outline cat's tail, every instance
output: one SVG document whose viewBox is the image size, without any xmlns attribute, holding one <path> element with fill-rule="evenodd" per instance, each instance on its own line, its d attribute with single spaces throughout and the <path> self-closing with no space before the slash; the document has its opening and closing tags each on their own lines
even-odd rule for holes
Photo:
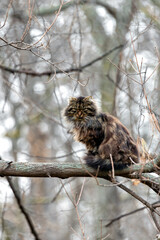
<svg viewBox="0 0 160 240">
<path fill-rule="evenodd" d="M 110 159 L 105 159 L 105 160 L 101 158 L 98 154 L 96 155 L 95 155 L 91 153 L 87 153 L 85 157 L 84 158 L 85 161 L 88 166 L 98 170 L 103 171 L 112 170 L 112 164 Z M 122 163 L 121 161 L 117 162 L 114 162 L 114 169 L 117 170 L 123 170 L 123 169 L 128 167 L 130 165 L 126 163 Z"/>
</svg>

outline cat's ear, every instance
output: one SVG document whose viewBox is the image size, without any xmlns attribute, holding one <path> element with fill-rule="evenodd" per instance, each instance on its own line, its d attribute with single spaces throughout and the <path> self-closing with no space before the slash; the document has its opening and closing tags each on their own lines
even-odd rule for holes
<svg viewBox="0 0 160 240">
<path fill-rule="evenodd" d="M 69 102 L 72 102 L 77 100 L 78 99 L 74 97 L 70 97 L 69 100 Z"/>
<path fill-rule="evenodd" d="M 94 98 L 92 96 L 88 96 L 83 99 L 87 100 L 92 100 Z"/>
</svg>

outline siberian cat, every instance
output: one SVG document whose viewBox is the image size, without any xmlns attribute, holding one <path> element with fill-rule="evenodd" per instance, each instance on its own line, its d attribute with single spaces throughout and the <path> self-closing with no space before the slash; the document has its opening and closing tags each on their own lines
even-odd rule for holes
<svg viewBox="0 0 160 240">
<path fill-rule="evenodd" d="M 64 115 L 66 119 L 71 125 L 70 133 L 73 134 L 75 140 L 81 142 L 86 145 L 88 151 L 84 159 L 87 165 L 96 169 L 98 168 L 101 170 L 110 170 L 112 167 L 111 162 L 111 158 L 113 161 L 115 169 L 122 169 L 132 164 L 139 162 L 139 152 L 137 146 L 126 127 L 116 118 L 109 114 L 98 112 L 98 109 L 92 97 L 83 97 L 81 96 L 77 98 L 71 98 L 68 105 L 64 111 Z"/>
</svg>

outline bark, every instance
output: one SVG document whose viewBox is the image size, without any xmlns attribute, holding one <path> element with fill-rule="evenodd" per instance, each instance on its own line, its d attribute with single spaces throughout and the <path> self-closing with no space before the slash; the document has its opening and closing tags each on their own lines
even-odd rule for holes
<svg viewBox="0 0 160 240">
<path fill-rule="evenodd" d="M 110 178 L 110 172 L 108 171 L 102 172 L 104 171 L 96 171 L 80 163 L 68 163 L 70 162 L 64 163 L 55 162 L 51 163 L 45 163 L 39 162 L 41 163 L 25 162 L 9 162 L 2 160 L 0 162 L 0 175 L 3 176 L 29 177 L 56 177 L 60 178 L 79 177 L 89 177 L 93 176 L 108 179 Z M 121 176 L 138 179 L 142 176 L 148 176 L 144 174 L 146 173 L 157 172 L 158 174 L 158 170 L 160 166 L 160 156 L 158 156 L 158 157 L 146 164 L 145 165 L 141 164 L 137 164 L 133 166 L 126 168 L 122 170 L 116 170 L 114 171 L 116 176 Z M 160 178 L 159 180 L 155 177 L 156 181 L 160 182 Z"/>
</svg>

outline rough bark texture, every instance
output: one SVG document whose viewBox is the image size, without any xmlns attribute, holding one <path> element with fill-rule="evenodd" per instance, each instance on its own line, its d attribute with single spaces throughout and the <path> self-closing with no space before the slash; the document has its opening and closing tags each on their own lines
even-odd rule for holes
<svg viewBox="0 0 160 240">
<path fill-rule="evenodd" d="M 90 168 L 85 165 L 78 163 L 60 163 L 56 162 L 50 163 L 42 163 L 20 162 L 9 162 L 2 160 L 0 162 L 0 175 L 3 176 L 7 176 L 28 177 L 56 177 L 61 178 L 78 177 L 82 177 L 97 176 L 103 178 L 107 178 L 109 172 L 105 171 L 105 172 L 101 171 L 101 172 L 96 171 Z M 141 176 L 145 173 L 156 172 L 158 171 L 157 166 L 160 166 L 160 157 L 159 155 L 156 159 L 144 165 L 140 164 L 137 164 L 131 167 L 125 168 L 127 169 L 119 170 L 115 171 L 115 175 L 120 176 L 129 177 L 134 176 L 132 177 L 137 178 Z M 132 175 L 132 174 L 136 172 L 136 174 Z"/>
</svg>

